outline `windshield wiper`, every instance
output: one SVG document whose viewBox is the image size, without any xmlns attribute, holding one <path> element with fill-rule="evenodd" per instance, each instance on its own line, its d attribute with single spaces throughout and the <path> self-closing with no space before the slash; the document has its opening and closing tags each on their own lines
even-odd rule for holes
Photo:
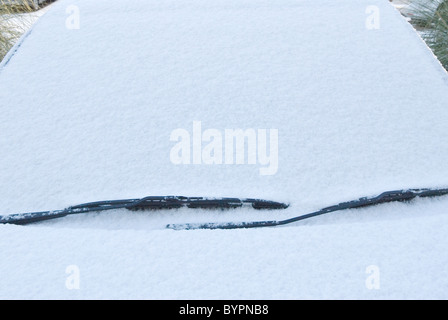
<svg viewBox="0 0 448 320">
<path fill-rule="evenodd" d="M 174 209 L 183 207 L 192 208 L 215 209 L 228 209 L 249 206 L 255 209 L 284 209 L 288 207 L 288 204 L 268 200 L 245 198 L 246 199 L 234 198 L 215 198 L 195 197 L 173 196 L 151 196 L 139 199 L 110 200 L 93 202 L 77 205 L 61 210 L 23 213 L 0 216 L 0 224 L 17 224 L 22 225 L 52 219 L 63 217 L 68 215 L 117 209 L 126 209 L 134 211 L 141 210 L 151 210 Z"/>
<path fill-rule="evenodd" d="M 386 203 L 400 201 L 408 201 L 418 197 L 434 197 L 448 195 L 448 189 L 408 189 L 402 190 L 388 191 L 374 197 L 365 197 L 352 201 L 339 203 L 339 204 L 327 207 L 314 212 L 283 220 L 262 221 L 244 222 L 234 223 L 236 222 L 222 223 L 201 223 L 173 224 L 168 224 L 166 227 L 170 229 L 180 230 L 201 229 L 233 229 L 248 228 L 271 227 L 284 225 L 328 213 L 337 211 L 371 206 Z"/>
<path fill-rule="evenodd" d="M 109 200 L 88 203 L 72 206 L 62 210 L 23 213 L 0 216 L 0 224 L 14 224 L 23 225 L 41 221 L 63 217 L 68 215 L 117 209 L 126 209 L 134 211 L 139 210 L 153 210 L 174 209 L 183 207 L 192 208 L 215 209 L 228 209 L 249 206 L 255 209 L 286 209 L 289 205 L 284 203 L 266 200 L 258 199 L 187 197 L 181 196 L 151 196 L 139 199 Z M 388 191 L 374 197 L 364 197 L 354 201 L 344 202 L 332 206 L 326 207 L 317 211 L 283 220 L 275 220 L 244 222 L 214 223 L 200 223 L 168 224 L 166 227 L 170 229 L 180 230 L 199 229 L 229 229 L 250 228 L 279 226 L 284 225 L 336 211 L 366 207 L 385 203 L 401 201 L 408 201 L 418 197 L 434 197 L 448 195 L 448 189 L 407 189 L 403 190 Z"/>
</svg>

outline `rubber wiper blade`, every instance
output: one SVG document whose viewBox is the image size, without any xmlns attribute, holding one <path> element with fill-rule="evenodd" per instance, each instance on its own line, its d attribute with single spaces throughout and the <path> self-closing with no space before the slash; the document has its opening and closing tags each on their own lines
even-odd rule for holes
<svg viewBox="0 0 448 320">
<path fill-rule="evenodd" d="M 170 224 L 165 227 L 176 230 L 207 229 L 235 229 L 250 228 L 271 227 L 284 225 L 322 215 L 328 213 L 342 210 L 359 208 L 377 205 L 385 203 L 409 201 L 417 197 L 434 197 L 443 196 L 448 194 L 448 189 L 406 189 L 402 190 L 386 191 L 375 197 L 363 197 L 356 200 L 341 203 L 331 206 L 323 208 L 317 211 L 283 220 L 258 221 L 246 222 L 209 223 L 196 223 L 174 224 Z"/>
<path fill-rule="evenodd" d="M 267 200 L 260 199 L 220 198 L 192 197 L 178 196 L 150 196 L 139 199 L 129 199 L 100 201 L 87 203 L 72 206 L 62 210 L 23 213 L 0 216 L 0 224 L 15 224 L 22 225 L 47 220 L 64 217 L 68 215 L 117 209 L 126 209 L 134 211 L 143 210 L 152 210 L 175 209 L 183 207 L 195 209 L 197 208 L 206 209 L 228 209 L 246 206 L 250 206 L 254 209 L 284 209 L 288 207 L 288 204 Z"/>
<path fill-rule="evenodd" d="M 250 205 L 255 209 L 286 209 L 289 205 L 284 203 L 267 200 L 257 199 L 224 198 L 189 197 L 177 196 L 166 196 L 164 197 L 149 197 L 143 198 L 126 207 L 127 209 L 134 210 L 157 209 L 168 209 L 184 207 L 192 208 L 215 209 L 223 209 L 236 208 Z"/>
</svg>

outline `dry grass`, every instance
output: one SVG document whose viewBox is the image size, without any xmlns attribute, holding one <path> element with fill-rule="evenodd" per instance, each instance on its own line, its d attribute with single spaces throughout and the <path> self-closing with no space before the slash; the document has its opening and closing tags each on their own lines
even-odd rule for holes
<svg viewBox="0 0 448 320">
<path fill-rule="evenodd" d="M 0 0 L 0 62 L 25 31 L 26 32 L 30 28 L 33 22 L 31 15 L 35 10 L 34 5 L 26 3 L 22 5 L 15 5 L 7 4 L 8 1 L 4 0 Z"/>
<path fill-rule="evenodd" d="M 413 16 L 411 22 L 420 33 L 422 37 L 437 57 L 446 70 L 448 70 L 448 0 L 422 0 L 414 2 L 411 8 Z"/>
</svg>

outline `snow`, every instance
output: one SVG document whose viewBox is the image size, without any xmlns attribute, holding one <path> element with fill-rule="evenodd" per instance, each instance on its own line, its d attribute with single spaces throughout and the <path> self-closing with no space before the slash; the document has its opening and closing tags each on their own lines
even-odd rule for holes
<svg viewBox="0 0 448 320">
<path fill-rule="evenodd" d="M 61 0 L 52 5 L 0 66 L 0 193 L 3 199 L 0 214 L 59 209 L 84 202 L 161 195 L 260 198 L 291 203 L 289 209 L 278 211 L 233 210 L 226 212 L 184 209 L 167 212 L 137 212 L 121 211 L 73 216 L 25 227 L 0 225 L 0 298 L 101 298 L 197 299 L 406 298 L 447 298 L 446 257 L 446 198 L 417 200 L 407 204 L 390 204 L 367 209 L 345 211 L 283 227 L 244 230 L 213 230 L 177 231 L 163 229 L 167 223 L 257 220 L 287 218 L 363 196 L 373 196 L 387 190 L 447 186 L 448 124 L 448 77 L 431 52 L 397 10 L 386 0 L 339 1 L 283 0 L 273 2 L 262 0 L 105 1 Z M 170 160 L 171 132 L 180 128 L 192 134 L 194 121 L 201 121 L 202 130 L 251 129 L 278 129 L 278 171 L 272 175 L 260 175 L 258 164 L 175 164 Z M 380 29 L 366 29 L 366 7 L 376 5 L 380 14 Z M 381 289 L 368 289 L 366 268 L 373 265 L 380 269 Z M 80 289 L 68 290 L 66 284 L 68 266 L 79 267 Z M 79 7 L 80 29 L 66 28 L 73 6 Z"/>
<path fill-rule="evenodd" d="M 446 298 L 447 277 L 446 252 L 448 245 L 446 239 L 448 220 L 446 209 L 448 200 L 425 200 L 412 205 L 399 204 L 387 205 L 380 210 L 373 208 L 311 221 L 298 226 L 234 231 L 214 230 L 185 231 L 159 230 L 148 231 L 131 229 L 85 228 L 71 228 L 68 223 L 62 228 L 35 226 L 30 227 L 0 226 L 1 238 L 15 240 L 0 242 L 1 257 L 14 257 L 7 262 L 1 260 L 2 277 L 1 298 L 88 299 L 345 299 L 417 299 Z M 67 266 L 78 265 L 80 277 L 79 289 L 68 290 L 65 285 Z M 365 284 L 367 277 L 366 270 L 370 265 L 378 266 L 380 273 L 380 290 L 368 289 Z"/>
</svg>

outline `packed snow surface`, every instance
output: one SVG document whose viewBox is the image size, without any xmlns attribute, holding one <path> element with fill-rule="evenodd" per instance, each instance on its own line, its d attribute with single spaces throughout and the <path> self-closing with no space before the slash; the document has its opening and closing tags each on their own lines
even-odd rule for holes
<svg viewBox="0 0 448 320">
<path fill-rule="evenodd" d="M 340 212 L 283 227 L 242 230 L 214 230 L 176 231 L 164 229 L 167 223 L 274 220 L 307 213 L 333 204 L 396 189 L 447 187 L 448 170 L 448 77 L 440 64 L 409 24 L 387 0 L 277 0 L 195 0 L 161 1 L 59 0 L 33 26 L 0 65 L 0 193 L 3 198 L 0 215 L 58 209 L 91 201 L 134 198 L 157 195 L 258 198 L 289 202 L 289 209 L 258 212 L 254 210 L 211 211 L 186 209 L 163 212 L 131 212 L 123 210 L 73 216 L 28 226 L 0 225 L 0 298 L 281 299 L 322 298 L 448 298 L 447 258 L 448 198 L 428 199 Z M 258 149 L 251 163 L 247 142 L 244 163 L 213 152 L 216 163 L 207 163 L 208 133 L 221 138 L 224 151 L 226 129 L 256 132 Z M 191 150 L 188 164 L 172 160 L 178 132 L 188 133 Z M 267 133 L 271 161 L 267 165 L 260 153 L 261 132 Z M 79 288 L 70 288 L 72 270 L 78 270 Z M 278 145 L 268 138 L 271 132 L 278 133 Z M 270 166 L 269 175 L 261 172 Z"/>
</svg>

